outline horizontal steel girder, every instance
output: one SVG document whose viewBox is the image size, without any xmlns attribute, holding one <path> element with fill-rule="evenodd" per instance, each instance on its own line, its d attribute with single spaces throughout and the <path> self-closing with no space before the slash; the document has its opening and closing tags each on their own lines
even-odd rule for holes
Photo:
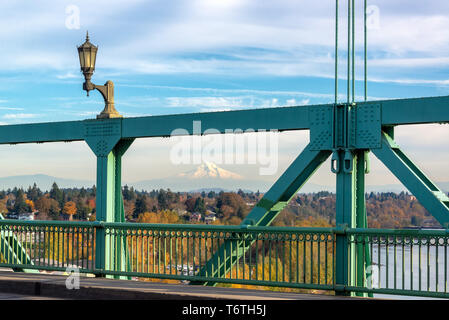
<svg viewBox="0 0 449 320">
<path fill-rule="evenodd" d="M 331 109 L 334 104 L 323 105 L 284 107 L 218 112 L 196 113 L 116 119 L 104 119 L 47 123 L 8 125 L 0 125 L 0 144 L 7 144 L 74 141 L 82 141 L 86 139 L 89 124 L 96 123 L 116 123 L 120 128 L 120 139 L 151 137 L 166 137 L 173 134 L 182 135 L 203 134 L 210 129 L 216 129 L 205 133 L 224 133 L 238 129 L 245 131 L 251 129 L 256 130 L 276 130 L 280 131 L 297 130 L 307 130 L 311 128 L 313 120 L 309 111 L 320 109 Z M 425 98 L 389 100 L 357 103 L 357 107 L 362 111 L 374 106 L 380 108 L 380 122 L 373 125 L 372 129 L 376 131 L 379 126 L 391 126 L 409 124 L 440 123 L 449 122 L 449 96 Z M 201 122 L 200 132 L 195 132 L 193 121 Z M 362 140 L 370 140 L 370 133 L 365 132 L 367 128 L 363 129 L 365 135 Z M 175 128 L 183 130 L 174 133 Z M 361 143 L 356 141 L 355 149 Z M 366 121 L 362 124 L 366 126 L 369 121 Z M 328 120 L 334 122 L 333 117 Z"/>
<path fill-rule="evenodd" d="M 0 144 L 8 144 L 87 140 L 93 136 L 105 136 L 118 135 L 118 140 L 123 139 L 151 137 L 165 137 L 173 135 L 186 135 L 212 133 L 230 133 L 235 130 L 245 131 L 250 130 L 276 130 L 280 131 L 289 130 L 308 130 L 308 106 L 288 107 L 259 109 L 235 111 L 199 113 L 112 119 L 102 119 L 77 121 L 12 125 L 6 125 L 0 126 Z M 93 129 L 95 126 L 99 127 L 104 126 L 104 130 Z M 112 129 L 107 127 L 118 127 Z"/>
</svg>

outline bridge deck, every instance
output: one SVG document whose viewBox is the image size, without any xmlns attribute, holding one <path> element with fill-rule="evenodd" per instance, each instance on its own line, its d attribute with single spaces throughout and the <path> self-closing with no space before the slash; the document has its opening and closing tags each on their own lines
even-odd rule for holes
<svg viewBox="0 0 449 320">
<path fill-rule="evenodd" d="M 156 300 L 207 299 L 263 300 L 320 300 L 355 299 L 347 297 L 338 297 L 331 295 L 287 293 L 259 290 L 214 287 L 194 286 L 183 284 L 171 284 L 151 282 L 95 278 L 80 276 L 80 290 L 68 290 L 65 284 L 67 277 L 63 275 L 15 273 L 8 271 L 0 271 L 0 293 L 11 293 L 32 296 L 53 297 L 69 299 L 152 299 Z"/>
</svg>

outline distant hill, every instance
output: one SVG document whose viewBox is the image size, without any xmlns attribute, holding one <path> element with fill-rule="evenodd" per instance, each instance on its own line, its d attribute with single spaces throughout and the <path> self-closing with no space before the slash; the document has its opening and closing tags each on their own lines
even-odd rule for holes
<svg viewBox="0 0 449 320">
<path fill-rule="evenodd" d="M 248 180 L 235 173 L 219 168 L 214 164 L 204 163 L 194 170 L 169 177 L 160 179 L 151 179 L 133 182 L 123 181 L 123 185 L 133 186 L 137 190 L 170 189 L 173 191 L 186 192 L 219 191 L 237 191 L 242 188 L 245 192 L 254 191 L 266 192 L 272 185 L 276 181 L 256 180 Z M 0 177 L 0 190 L 17 187 L 21 187 L 26 189 L 36 183 L 41 190 L 50 190 L 53 183 L 56 182 L 60 188 L 71 188 L 92 187 L 96 182 L 92 180 L 85 180 L 64 178 L 41 174 L 33 175 L 20 175 L 16 176 Z M 385 185 L 366 185 L 366 192 L 392 192 L 399 193 L 408 189 L 399 184 L 387 184 Z M 315 193 L 321 191 L 335 192 L 335 187 L 331 186 L 321 185 L 308 182 L 304 186 L 299 193 Z M 445 192 L 449 192 L 449 182 L 438 182 L 437 185 Z"/>
<path fill-rule="evenodd" d="M 192 191 L 220 190 L 221 191 L 237 191 L 240 189 L 248 191 L 255 191 L 266 192 L 272 185 L 275 181 L 271 181 L 250 179 L 246 179 L 238 174 L 219 167 L 215 163 L 205 162 L 193 170 L 173 176 L 160 179 L 152 179 L 134 182 L 127 182 L 128 186 L 132 186 L 137 190 L 169 189 L 173 191 L 185 192 Z M 318 185 L 311 183 L 307 183 L 301 192 L 317 192 L 330 189 L 329 187 Z"/>
<path fill-rule="evenodd" d="M 42 190 L 50 190 L 53 183 L 56 182 L 60 188 L 72 188 L 91 187 L 96 183 L 93 181 L 82 180 L 62 178 L 47 175 L 43 174 L 36 174 L 34 175 L 22 175 L 16 176 L 0 177 L 0 189 L 4 189 L 7 190 L 8 188 L 12 189 L 15 187 L 26 189 L 36 183 L 38 187 Z"/>
</svg>

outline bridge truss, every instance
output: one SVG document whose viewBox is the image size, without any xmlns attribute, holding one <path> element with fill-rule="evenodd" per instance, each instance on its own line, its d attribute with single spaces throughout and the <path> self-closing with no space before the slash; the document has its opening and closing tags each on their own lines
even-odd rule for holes
<svg viewBox="0 0 449 320">
<path fill-rule="evenodd" d="M 97 176 L 96 219 L 100 222 L 125 222 L 121 183 L 121 173 L 122 157 L 136 138 L 170 137 L 176 129 L 183 128 L 188 135 L 207 133 L 208 129 L 214 129 L 222 135 L 228 130 L 248 129 L 285 131 L 310 130 L 310 142 L 273 185 L 242 222 L 242 226 L 268 226 L 285 207 L 307 181 L 327 159 L 331 158 L 331 169 L 336 178 L 336 226 L 343 231 L 336 236 L 336 283 L 343 288 L 347 286 L 363 285 L 370 262 L 369 255 L 354 254 L 358 247 L 349 245 L 349 236 L 344 229 L 368 228 L 365 204 L 365 176 L 369 171 L 369 152 L 373 153 L 403 184 L 435 218 L 446 229 L 449 224 L 449 198 L 406 154 L 394 140 L 395 127 L 404 125 L 440 123 L 449 123 L 449 96 L 422 98 L 355 102 L 354 97 L 354 78 L 351 74 L 351 61 L 348 59 L 348 99 L 344 102 L 338 102 L 337 58 L 335 103 L 329 104 L 233 111 L 183 114 L 173 115 L 58 122 L 0 126 L 0 144 L 10 144 L 85 141 L 97 158 Z M 127 264 L 124 258 L 126 247 L 125 243 L 111 243 L 105 231 L 100 228 L 96 234 L 96 252 L 95 269 L 100 270 L 110 270 L 112 260 L 117 271 L 126 271 Z M 242 257 L 244 249 L 251 245 L 251 240 L 241 240 L 240 250 L 230 248 L 226 242 L 200 270 L 199 274 L 224 274 Z M 354 0 L 349 7 L 348 23 L 354 25 Z M 201 132 L 194 132 L 192 125 L 196 121 L 201 121 Z M 2 243 L 10 243 L 4 234 L 0 234 Z M 348 41 L 353 38 L 353 33 L 348 33 Z M 225 255 L 229 250 L 233 251 L 232 255 Z M 352 59 L 352 75 L 355 73 Z M 336 36 L 336 59 L 338 41 Z M 201 283 L 209 285 L 215 284 L 211 282 Z M 352 100 L 350 92 L 352 85 Z"/>
</svg>

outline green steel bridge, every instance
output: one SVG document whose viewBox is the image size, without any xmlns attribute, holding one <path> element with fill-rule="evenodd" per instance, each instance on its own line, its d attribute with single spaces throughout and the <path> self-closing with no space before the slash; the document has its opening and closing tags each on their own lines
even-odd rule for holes
<svg viewBox="0 0 449 320">
<path fill-rule="evenodd" d="M 365 18 L 365 101 L 355 101 L 354 78 L 354 0 L 348 0 L 348 55 L 347 101 L 338 101 L 338 36 L 336 31 L 335 102 L 331 104 L 233 111 L 125 118 L 100 117 L 88 120 L 0 126 L 0 144 L 10 144 L 85 141 L 97 158 L 96 222 L 85 222 L 0 220 L 0 266 L 24 272 L 47 270 L 63 271 L 73 265 L 83 273 L 115 278 L 143 277 L 165 279 L 186 280 L 193 285 L 214 285 L 218 283 L 228 283 L 331 291 L 338 295 L 371 296 L 375 294 L 411 295 L 448 298 L 449 197 L 419 169 L 394 140 L 394 130 L 399 125 L 449 123 L 449 96 L 376 101 L 367 101 L 366 72 L 366 13 Z M 279 131 L 310 130 L 310 142 L 257 204 L 239 226 L 138 224 L 126 222 L 121 191 L 121 171 L 122 157 L 135 139 L 149 137 L 170 137 L 177 128 L 184 128 L 184 135 L 204 134 L 213 127 L 218 135 L 234 129 L 275 130 Z M 365 176 L 369 171 L 369 152 L 373 153 L 408 189 L 442 226 L 442 231 L 368 229 L 365 202 Z M 336 228 L 304 228 L 270 227 L 271 223 L 313 174 L 330 157 L 331 169 L 337 179 Z M 193 121 L 201 121 L 201 132 L 192 132 Z M 338 31 L 339 16 L 337 0 L 336 25 Z M 85 83 L 85 90 L 92 90 L 92 83 Z"/>
</svg>

